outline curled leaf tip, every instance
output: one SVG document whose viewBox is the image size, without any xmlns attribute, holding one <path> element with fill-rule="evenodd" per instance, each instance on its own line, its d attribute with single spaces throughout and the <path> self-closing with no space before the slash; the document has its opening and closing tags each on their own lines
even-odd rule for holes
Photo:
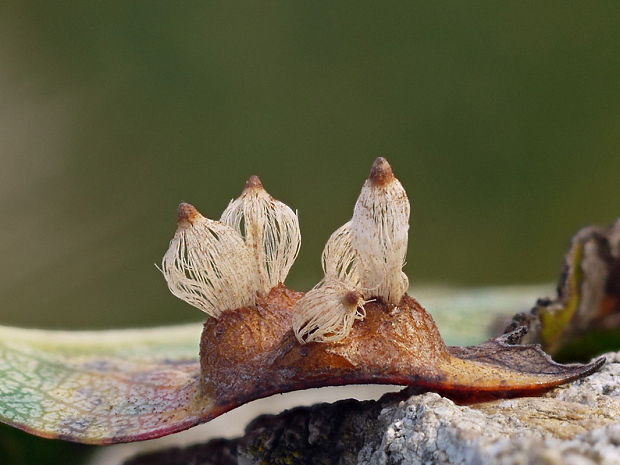
<svg viewBox="0 0 620 465">
<path fill-rule="evenodd" d="M 394 179 L 393 171 L 390 165 L 386 159 L 382 157 L 378 157 L 374 162 L 371 168 L 369 179 L 374 185 L 383 185 L 389 182 Z"/>
</svg>

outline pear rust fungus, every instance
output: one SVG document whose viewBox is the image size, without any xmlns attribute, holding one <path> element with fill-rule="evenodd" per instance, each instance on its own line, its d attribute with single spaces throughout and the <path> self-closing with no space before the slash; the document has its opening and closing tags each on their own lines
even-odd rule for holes
<svg viewBox="0 0 620 465">
<path fill-rule="evenodd" d="M 189 203 L 179 205 L 178 226 L 159 267 L 172 294 L 209 315 L 200 339 L 199 358 L 181 363 L 157 358 L 145 365 L 126 364 L 127 372 L 115 372 L 129 388 L 120 389 L 108 375 L 111 364 L 89 365 L 91 371 L 102 369 L 101 384 L 80 391 L 80 414 L 65 405 L 49 424 L 29 423 L 6 417 L 4 421 L 39 435 L 90 443 L 112 443 L 149 439 L 178 431 L 209 420 L 244 403 L 273 394 L 315 387 L 350 384 L 396 384 L 434 391 L 459 402 L 474 402 L 496 398 L 539 394 L 555 386 L 588 375 L 602 366 L 604 358 L 589 364 L 562 365 L 554 362 L 537 344 L 519 345 L 527 330 L 518 325 L 500 337 L 472 347 L 450 347 L 445 344 L 431 315 L 408 292 L 409 280 L 402 270 L 407 254 L 410 206 L 405 190 L 384 158 L 376 159 L 364 184 L 350 218 L 329 237 L 322 255 L 323 278 L 306 293 L 288 289 L 283 283 L 299 252 L 301 237 L 297 213 L 268 194 L 257 175 L 249 178 L 240 196 L 230 202 L 218 221 L 204 217 Z"/>
<path fill-rule="evenodd" d="M 257 176 L 250 177 L 240 198 L 232 201 L 220 220 L 232 228 L 230 242 L 242 238 L 253 260 L 251 268 L 238 267 L 239 284 L 243 289 L 252 288 L 250 301 L 238 306 L 222 305 L 205 323 L 200 346 L 200 383 L 202 395 L 212 400 L 214 406 L 205 420 L 251 400 L 276 393 L 329 385 L 378 383 L 407 385 L 435 391 L 457 400 L 470 402 L 492 398 L 536 394 L 594 371 L 602 364 L 602 359 L 591 365 L 559 365 L 536 345 L 516 345 L 521 334 L 520 329 L 474 348 L 452 348 L 445 345 L 432 318 L 416 300 L 406 294 L 410 282 L 402 270 L 407 250 L 410 207 L 406 193 L 386 159 L 379 157 L 374 163 L 354 208 L 352 218 L 332 234 L 327 243 L 322 258 L 324 277 L 313 289 L 305 293 L 289 290 L 282 284 L 299 248 L 300 236 L 297 216 L 285 205 L 269 196 Z M 191 261 L 191 251 L 175 259 L 186 263 L 185 275 L 189 280 L 202 263 Z M 239 294 L 243 292 L 221 284 L 226 293 Z M 213 284 L 223 272 L 209 278 Z"/>
</svg>

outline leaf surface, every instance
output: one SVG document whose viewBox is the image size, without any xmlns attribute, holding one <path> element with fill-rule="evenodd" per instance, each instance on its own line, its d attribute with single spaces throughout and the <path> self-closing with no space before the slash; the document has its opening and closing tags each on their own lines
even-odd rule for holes
<svg viewBox="0 0 620 465">
<path fill-rule="evenodd" d="M 198 395 L 199 366 L 197 356 L 201 325 L 185 325 L 172 327 L 134 330 L 83 332 L 50 331 L 0 327 L 0 417 L 7 423 L 43 437 L 76 440 L 86 443 L 114 443 L 120 438 L 125 441 L 153 438 L 189 427 L 199 422 L 204 410 L 209 408 L 209 399 Z"/>
</svg>

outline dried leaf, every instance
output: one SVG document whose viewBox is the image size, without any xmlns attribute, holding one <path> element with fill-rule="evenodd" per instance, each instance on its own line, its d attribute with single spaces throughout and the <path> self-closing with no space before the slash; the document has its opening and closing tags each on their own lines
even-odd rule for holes
<svg viewBox="0 0 620 465">
<path fill-rule="evenodd" d="M 587 365 L 557 365 L 536 346 L 511 346 L 509 338 L 503 337 L 472 348 L 446 347 L 431 317 L 412 297 L 405 296 L 398 306 L 375 302 L 366 305 L 366 319 L 355 324 L 347 340 L 342 342 L 299 344 L 291 328 L 292 307 L 304 294 L 278 286 L 266 297 L 259 298 L 257 305 L 224 312 L 220 318 L 207 320 L 200 345 L 202 372 L 195 354 L 200 330 L 197 325 L 155 329 L 77 333 L 0 328 L 0 418 L 5 422 L 40 436 L 90 443 L 103 444 L 149 439 L 179 431 L 209 420 L 246 402 L 273 394 L 319 386 L 376 383 L 401 384 L 438 392 L 461 401 L 538 393 L 596 370 L 603 360 Z"/>
<path fill-rule="evenodd" d="M 327 385 L 379 383 L 413 385 L 459 399 L 470 395 L 500 397 L 537 393 L 591 372 L 603 364 L 603 359 L 591 365 L 560 365 L 553 362 L 538 346 L 510 346 L 505 336 L 473 348 L 448 348 L 444 343 L 431 316 L 413 299 L 406 295 L 397 306 L 376 302 L 366 304 L 366 319 L 356 322 L 345 342 L 299 344 L 290 330 L 286 330 L 290 316 L 282 303 L 289 291 L 282 287 L 273 290 L 265 309 L 247 308 L 224 314 L 219 320 L 206 322 L 201 344 L 204 384 L 220 405 L 236 406 L 239 399 L 245 401 L 274 393 Z M 266 341 L 265 351 L 259 354 L 251 350 L 244 354 L 243 341 L 259 340 Z M 265 333 L 265 326 L 282 328 L 281 332 Z M 243 319 L 243 326 L 228 322 L 229 318 Z M 225 356 L 234 352 L 234 361 Z M 531 358 L 526 363 L 524 355 Z"/>
<path fill-rule="evenodd" d="M 163 435 L 189 427 L 201 421 L 208 399 L 198 396 L 199 365 L 195 354 L 201 330 L 199 325 L 137 330 L 82 332 L 48 331 L 0 327 L 0 416 L 3 421 L 39 436 L 99 444 L 146 439 Z"/>
</svg>

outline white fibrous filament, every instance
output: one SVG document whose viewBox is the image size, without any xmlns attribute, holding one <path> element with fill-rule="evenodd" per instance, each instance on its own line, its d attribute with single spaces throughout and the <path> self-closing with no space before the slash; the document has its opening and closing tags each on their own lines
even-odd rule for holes
<svg viewBox="0 0 620 465">
<path fill-rule="evenodd" d="M 322 265 L 325 276 L 324 280 L 331 281 L 341 281 L 356 289 L 361 288 L 361 279 L 363 275 L 363 265 L 360 260 L 360 256 L 352 246 L 351 222 L 347 222 L 333 233 L 328 240 L 323 251 L 322 258 Z"/>
<path fill-rule="evenodd" d="M 204 217 L 190 204 L 184 203 L 179 206 L 177 230 L 162 260 L 161 270 L 172 294 L 216 318 L 224 311 L 254 305 L 259 294 L 265 295 L 275 286 L 284 281 L 299 252 L 301 238 L 297 214 L 286 205 L 270 196 L 263 187 L 258 177 L 252 175 L 240 197 L 230 202 L 219 222 Z"/>
<path fill-rule="evenodd" d="M 358 253 L 361 263 L 361 286 L 390 304 L 398 304 L 408 288 L 408 278 L 402 271 L 406 257 L 408 238 L 410 206 L 406 193 L 400 182 L 393 176 L 391 168 L 385 159 L 379 158 L 373 165 L 369 179 L 365 183 L 358 198 L 350 224 L 352 248 Z"/>
<path fill-rule="evenodd" d="M 236 230 L 244 239 L 246 245 L 252 256 L 259 285 L 259 292 L 266 294 L 275 286 L 284 281 L 299 252 L 301 241 L 301 236 L 297 214 L 285 204 L 275 199 L 264 189 L 260 179 L 256 176 L 252 176 L 248 181 L 245 188 L 240 197 L 230 202 L 221 217 L 221 221 Z"/>
<path fill-rule="evenodd" d="M 204 217 L 190 204 L 184 203 L 179 206 L 178 227 L 167 251 L 162 260 L 161 269 L 170 290 L 175 296 L 196 307 L 213 317 L 218 318 L 223 311 L 255 304 L 258 285 L 251 256 L 241 236 L 231 227 L 219 221 L 215 221 Z"/>
<path fill-rule="evenodd" d="M 172 294 L 216 318 L 225 311 L 255 305 L 259 295 L 266 295 L 273 288 L 284 281 L 300 249 L 301 238 L 297 214 L 286 205 L 270 196 L 256 175 L 248 180 L 240 197 L 230 202 L 218 222 L 205 218 L 190 204 L 180 204 L 178 228 L 162 261 L 161 268 Z M 351 220 L 336 230 L 327 241 L 322 257 L 324 278 L 294 305 L 292 321 L 294 333 L 300 342 L 337 342 L 346 338 L 356 320 L 365 318 L 364 305 L 375 299 L 394 305 L 398 304 L 408 289 L 408 279 L 402 270 L 407 252 L 410 206 L 406 193 L 385 159 L 377 158 L 357 200 Z"/>
<path fill-rule="evenodd" d="M 397 305 L 408 289 L 408 279 L 402 270 L 407 252 L 410 206 L 405 190 L 393 174 L 390 166 L 386 160 L 380 157 L 374 162 L 369 178 L 364 184 L 355 206 L 352 219 L 334 232 L 326 243 L 322 258 L 322 263 L 325 276 L 318 285 L 295 305 L 293 319 L 293 329 L 300 342 L 330 342 L 343 339 L 349 332 L 355 319 L 363 318 L 364 313 L 358 311 L 359 306 L 345 305 L 337 294 L 359 295 L 362 305 L 376 296 L 386 303 Z"/>
<path fill-rule="evenodd" d="M 293 326 L 296 337 L 301 343 L 316 342 L 338 342 L 345 338 L 349 333 L 356 319 L 361 319 L 365 317 L 364 300 L 359 292 L 341 281 L 324 281 L 308 292 L 295 304 L 293 316 Z"/>
</svg>

